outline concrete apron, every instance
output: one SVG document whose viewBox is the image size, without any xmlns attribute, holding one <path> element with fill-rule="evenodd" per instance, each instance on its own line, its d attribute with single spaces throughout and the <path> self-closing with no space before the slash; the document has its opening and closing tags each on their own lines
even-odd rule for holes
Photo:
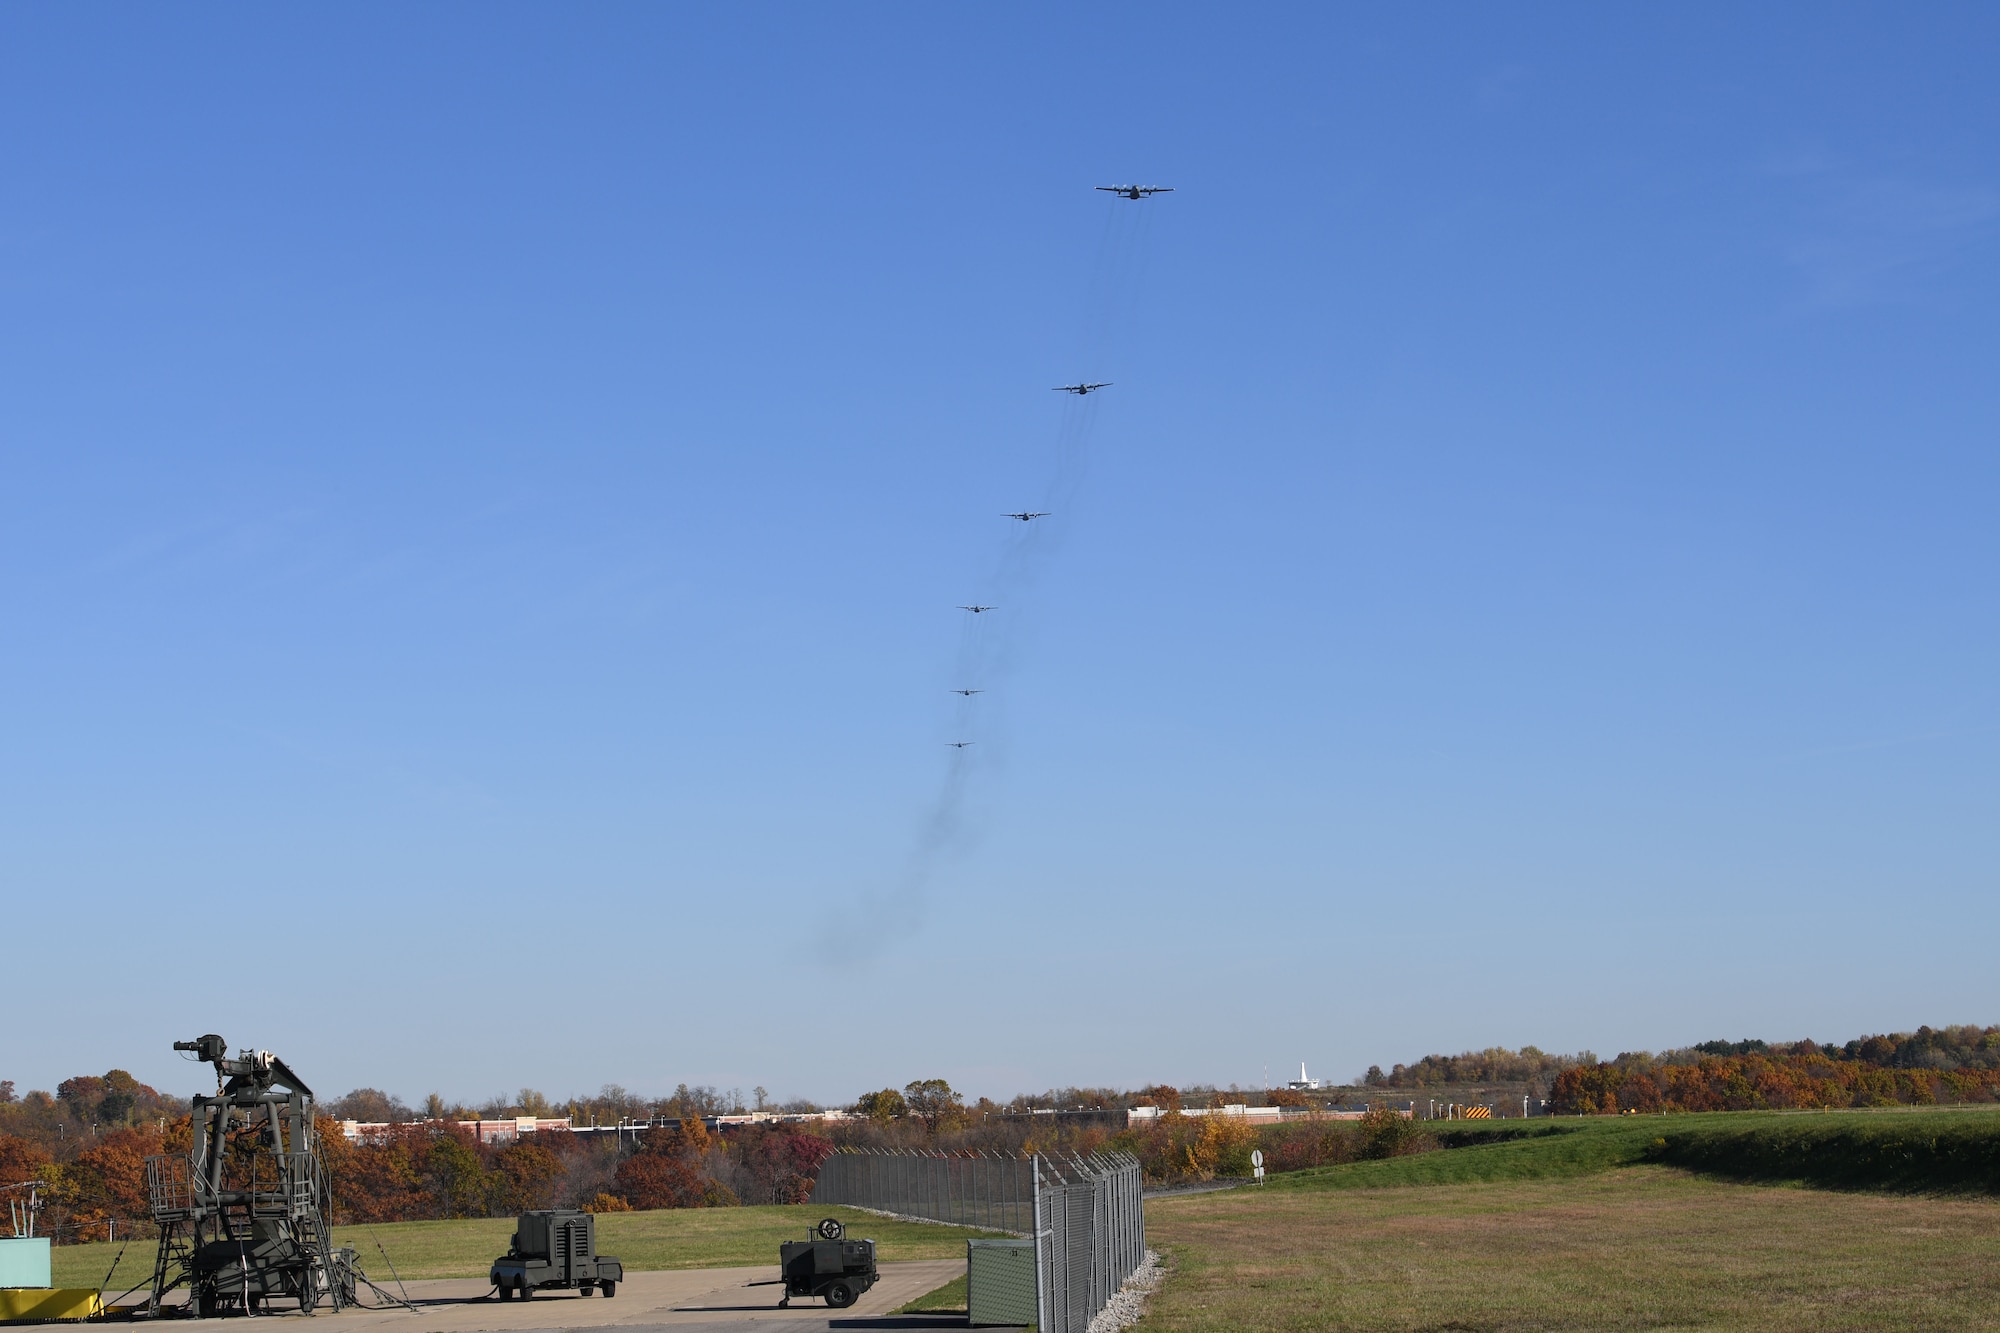
<svg viewBox="0 0 2000 1333">
<path fill-rule="evenodd" d="M 482 1280 L 423 1280 L 406 1283 L 416 1310 L 351 1308 L 334 1317 L 339 1333 L 522 1333 L 532 1330 L 623 1328 L 730 1329 L 732 1333 L 858 1327 L 879 1329 L 965 1327 L 964 1316 L 884 1316 L 890 1311 L 964 1274 L 963 1258 L 880 1264 L 877 1284 L 847 1309 L 834 1310 L 815 1298 L 795 1298 L 788 1309 L 777 1308 L 783 1292 L 776 1266 L 638 1272 L 628 1270 L 614 1298 L 555 1291 L 503 1303 L 489 1295 L 490 1285 Z M 278 1311 L 269 1317 L 297 1319 L 299 1314 Z M 240 1330 L 247 1321 L 238 1316 L 226 1321 Z"/>
</svg>

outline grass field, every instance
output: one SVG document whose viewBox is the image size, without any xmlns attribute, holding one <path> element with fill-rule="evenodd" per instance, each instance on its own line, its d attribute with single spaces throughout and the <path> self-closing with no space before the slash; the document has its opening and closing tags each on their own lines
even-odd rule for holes
<svg viewBox="0 0 2000 1333">
<path fill-rule="evenodd" d="M 840 1216 L 853 1236 L 875 1238 L 880 1262 L 963 1257 L 967 1238 L 999 1234 L 949 1226 L 897 1221 L 850 1209 L 820 1206 L 768 1206 L 601 1214 L 598 1219 L 598 1248 L 636 1271 L 776 1263 L 780 1241 L 805 1238 L 808 1227 L 824 1216 Z M 384 1250 L 402 1279 L 485 1276 L 492 1259 L 505 1252 L 514 1227 L 512 1218 L 400 1223 L 336 1228 L 335 1243 L 355 1247 L 364 1271 L 381 1283 L 393 1283 Z M 121 1246 L 99 1243 L 54 1249 L 55 1283 L 59 1286 L 98 1286 Z M 148 1278 L 155 1251 L 152 1240 L 138 1240 L 126 1251 L 113 1284 L 113 1294 Z"/>
<path fill-rule="evenodd" d="M 1280 1176 L 1264 1187 L 1154 1200 L 1147 1205 L 1148 1238 L 1170 1261 L 1170 1276 L 1141 1327 L 1145 1330 L 1546 1330 L 1593 1329 L 1848 1330 L 2000 1328 L 2000 1200 L 1987 1195 L 1919 1193 L 1911 1182 L 1971 1184 L 1942 1173 L 1937 1161 L 1981 1159 L 1964 1139 L 2000 1132 L 2000 1116 L 1783 1116 L 1627 1117 L 1551 1125 L 1551 1131 L 1438 1152 Z M 1840 1191 L 1719 1179 L 1660 1164 L 1662 1156 L 1699 1153 L 1730 1164 L 1731 1175 L 1811 1172 L 1901 1184 L 1900 1192 Z"/>
</svg>

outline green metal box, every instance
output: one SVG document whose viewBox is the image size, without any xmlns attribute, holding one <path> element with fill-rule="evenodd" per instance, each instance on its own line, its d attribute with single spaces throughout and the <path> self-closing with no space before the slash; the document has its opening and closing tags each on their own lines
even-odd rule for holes
<svg viewBox="0 0 2000 1333">
<path fill-rule="evenodd" d="M 46 1237 L 0 1239 L 0 1288 L 48 1288 L 52 1286 L 50 1240 Z"/>
<path fill-rule="evenodd" d="M 1034 1325 L 1037 1321 L 1037 1270 L 1034 1244 L 1032 1240 L 994 1239 L 990 1240 L 968 1240 L 968 1322 L 972 1325 Z"/>
</svg>

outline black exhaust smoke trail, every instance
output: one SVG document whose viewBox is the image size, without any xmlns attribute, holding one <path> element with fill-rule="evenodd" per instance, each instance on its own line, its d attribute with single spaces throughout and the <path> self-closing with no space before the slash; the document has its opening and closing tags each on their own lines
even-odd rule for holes
<svg viewBox="0 0 2000 1333">
<path fill-rule="evenodd" d="M 910 852 L 901 871 L 863 896 L 859 906 L 874 931 L 840 930 L 855 950 L 841 957 L 855 959 L 878 941 L 919 929 L 930 890 L 947 860 L 968 850 L 976 833 L 966 808 L 974 772 L 993 763 L 991 751 L 1000 734 L 991 724 L 998 692 L 1017 666 L 1023 612 L 1046 566 L 1059 547 L 1082 491 L 1103 394 L 1132 390 L 1118 383 L 1108 364 L 1112 339 L 1125 325 L 1142 276 L 1148 215 L 1158 204 L 1112 197 L 1090 273 L 1081 293 L 1079 335 L 1063 383 L 1086 383 L 1108 378 L 1112 387 L 1085 394 L 1063 393 L 1047 471 L 1036 501 L 1023 512 L 1046 512 L 1047 516 L 1023 522 L 1001 516 L 1024 499 L 994 500 L 992 517 L 978 519 L 1011 527 L 992 569 L 965 604 L 991 610 L 955 610 L 961 621 L 947 706 L 952 729 L 939 757 L 944 766 L 935 792 L 919 815 Z M 1047 394 L 1053 385 L 1032 390 Z"/>
</svg>

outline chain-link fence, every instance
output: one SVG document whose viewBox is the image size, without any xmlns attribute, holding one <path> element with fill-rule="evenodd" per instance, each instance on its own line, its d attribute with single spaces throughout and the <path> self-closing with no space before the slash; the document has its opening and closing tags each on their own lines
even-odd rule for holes
<svg viewBox="0 0 2000 1333">
<path fill-rule="evenodd" d="M 842 1151 L 822 1164 L 812 1196 L 814 1203 L 840 1203 L 979 1228 L 1029 1235 L 1035 1230 L 1035 1160 L 991 1155 L 943 1155 L 871 1151 Z"/>
<path fill-rule="evenodd" d="M 992 1154 L 949 1155 L 846 1150 L 831 1157 L 822 1167 L 812 1197 L 814 1203 L 840 1204 L 1031 1236 L 1035 1245 L 1039 1333 L 1081 1333 L 1144 1259 L 1142 1175 L 1138 1160 L 1124 1153 L 1019 1158 Z"/>
<path fill-rule="evenodd" d="M 1142 1262 L 1145 1250 L 1142 1205 L 1142 1173 L 1138 1160 L 1125 1152 L 1077 1158 L 1036 1157 L 1036 1243 L 1040 1288 L 1038 1293 L 1039 1327 L 1042 1333 L 1084 1333 L 1090 1321 Z"/>
</svg>

